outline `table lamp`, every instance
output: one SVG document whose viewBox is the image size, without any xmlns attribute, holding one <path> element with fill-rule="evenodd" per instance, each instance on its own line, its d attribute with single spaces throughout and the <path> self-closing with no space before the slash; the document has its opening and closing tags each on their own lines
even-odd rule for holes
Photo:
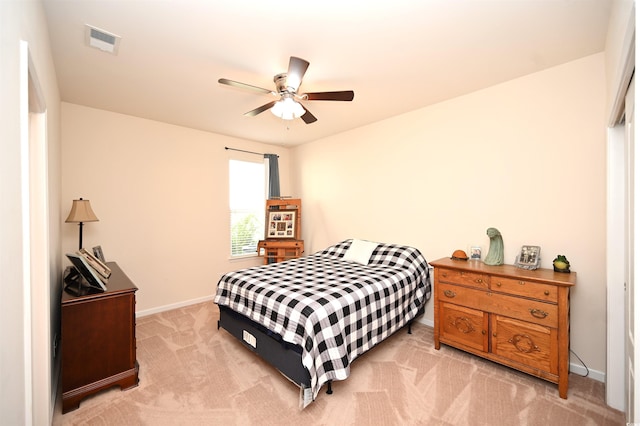
<svg viewBox="0 0 640 426">
<path fill-rule="evenodd" d="M 92 222 L 99 221 L 92 209 L 89 200 L 85 200 L 81 198 L 77 200 L 73 200 L 72 208 L 65 222 L 68 223 L 79 223 L 79 249 L 82 249 L 82 236 L 83 226 L 84 222 Z"/>
</svg>

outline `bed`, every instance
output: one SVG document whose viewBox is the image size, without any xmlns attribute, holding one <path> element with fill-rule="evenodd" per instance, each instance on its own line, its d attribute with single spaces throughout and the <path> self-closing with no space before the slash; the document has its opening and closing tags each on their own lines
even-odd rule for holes
<svg viewBox="0 0 640 426">
<path fill-rule="evenodd" d="M 300 387 L 300 406 L 305 407 L 316 398 L 322 386 L 327 382 L 330 394 L 331 380 L 345 380 L 349 375 L 351 362 L 423 313 L 425 304 L 431 296 L 428 264 L 418 249 L 413 247 L 356 240 L 346 240 L 311 255 L 282 262 L 229 272 L 219 280 L 214 301 L 220 308 L 219 328 L 223 328 L 272 365 Z"/>
</svg>

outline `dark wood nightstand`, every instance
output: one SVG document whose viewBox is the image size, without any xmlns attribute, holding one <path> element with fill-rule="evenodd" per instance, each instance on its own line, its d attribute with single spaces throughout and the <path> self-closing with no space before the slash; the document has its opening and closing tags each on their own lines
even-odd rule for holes
<svg viewBox="0 0 640 426">
<path fill-rule="evenodd" d="M 123 390 L 138 386 L 138 365 L 136 359 L 135 316 L 135 292 L 137 288 L 115 262 L 107 263 L 112 272 L 105 292 L 75 297 L 63 291 L 61 315 L 62 385 L 62 412 L 65 413 L 78 408 L 81 400 L 87 396 L 113 386 L 119 386 Z"/>
</svg>

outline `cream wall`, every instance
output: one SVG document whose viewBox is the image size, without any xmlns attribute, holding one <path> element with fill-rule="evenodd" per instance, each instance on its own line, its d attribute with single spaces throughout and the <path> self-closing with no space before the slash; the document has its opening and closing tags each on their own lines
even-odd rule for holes
<svg viewBox="0 0 640 426">
<path fill-rule="evenodd" d="M 541 245 L 542 266 L 549 268 L 556 254 L 566 254 L 578 276 L 578 284 L 571 292 L 571 347 L 601 381 L 605 366 L 605 99 L 604 54 L 597 54 L 442 103 L 294 148 L 291 161 L 294 192 L 304 200 L 303 236 L 308 253 L 350 237 L 418 246 L 428 261 L 449 255 L 455 250 L 479 244 L 486 255 L 489 242 L 485 229 L 496 226 L 504 236 L 505 262 L 512 264 L 522 244 Z M 433 322 L 432 300 L 427 307 L 426 322 Z M 578 363 L 573 355 L 570 362 Z"/>
<path fill-rule="evenodd" d="M 62 103 L 62 188 L 62 215 L 64 220 L 71 206 L 71 200 L 81 197 L 89 200 L 100 222 L 84 224 L 83 246 L 89 249 L 100 244 L 107 259 L 116 261 L 138 287 L 136 310 L 143 314 L 201 299 L 212 298 L 220 275 L 228 271 L 259 264 L 259 258 L 229 261 L 228 161 L 230 157 L 262 161 L 259 156 L 224 150 L 225 146 L 262 153 L 274 153 L 279 155 L 282 194 L 289 194 L 289 152 L 285 149 L 67 103 Z M 65 253 L 77 250 L 79 227 L 75 224 L 64 224 L 63 229 L 63 249 Z"/>
</svg>

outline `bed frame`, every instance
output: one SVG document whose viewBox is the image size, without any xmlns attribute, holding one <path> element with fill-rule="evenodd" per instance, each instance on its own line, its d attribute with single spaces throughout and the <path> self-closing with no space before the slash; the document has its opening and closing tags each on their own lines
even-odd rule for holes
<svg viewBox="0 0 640 426">
<path fill-rule="evenodd" d="M 311 381 L 309 371 L 302 365 L 302 347 L 285 341 L 276 333 L 225 306 L 218 305 L 220 312 L 220 318 L 217 325 L 218 329 L 223 328 L 241 342 L 246 347 L 257 354 L 267 362 L 276 368 L 290 380 L 303 388 L 311 388 Z M 413 321 L 425 312 L 424 304 L 417 314 L 407 325 L 408 334 L 411 334 L 411 326 Z M 331 380 L 327 384 L 327 394 L 332 394 Z"/>
</svg>

